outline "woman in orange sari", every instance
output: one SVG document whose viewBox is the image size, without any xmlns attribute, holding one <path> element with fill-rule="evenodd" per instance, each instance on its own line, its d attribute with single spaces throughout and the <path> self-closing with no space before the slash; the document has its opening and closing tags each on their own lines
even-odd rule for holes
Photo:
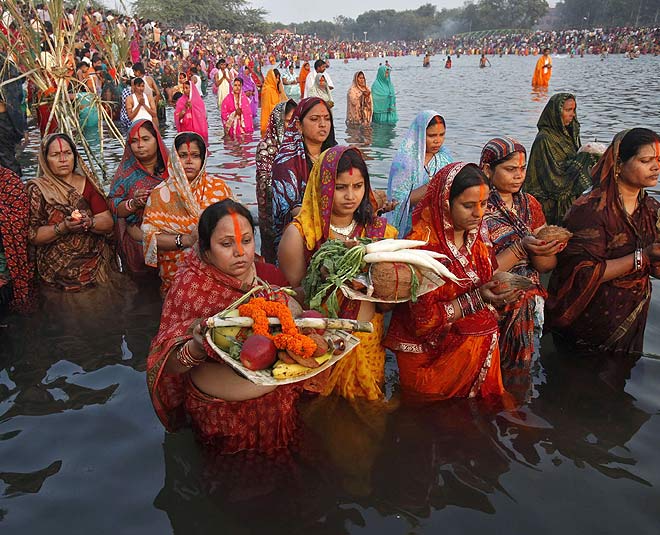
<svg viewBox="0 0 660 535">
<path fill-rule="evenodd" d="M 163 295 L 167 292 L 177 271 L 183 260 L 184 250 L 192 247 L 197 241 L 197 225 L 201 212 L 210 205 L 232 196 L 232 192 L 222 179 L 206 173 L 207 146 L 201 136 L 192 132 L 183 132 L 175 137 L 168 164 L 168 178 L 153 189 L 145 206 L 142 226 L 145 263 L 149 266 L 158 267 L 162 282 L 161 291 Z"/>
<path fill-rule="evenodd" d="M 271 113 L 277 104 L 287 100 L 286 96 L 284 95 L 280 79 L 280 72 L 276 69 L 270 69 L 267 74 L 262 88 L 261 97 L 261 135 L 264 136 L 266 131 Z"/>
<path fill-rule="evenodd" d="M 462 281 L 458 283 L 448 281 L 437 289 L 420 297 L 417 301 L 397 305 L 384 345 L 396 353 L 400 374 L 402 397 L 411 402 L 437 401 L 457 397 L 484 397 L 504 394 L 500 368 L 497 316 L 493 308 L 512 301 L 520 296 L 517 290 L 503 290 L 492 278 L 495 260 L 483 217 L 486 209 L 489 191 L 486 178 L 476 165 L 458 162 L 447 165 L 434 176 L 425 195 L 413 212 L 413 228 L 408 239 L 428 240 L 427 249 L 446 255 L 445 265 Z"/>
<path fill-rule="evenodd" d="M 374 200 L 371 190 L 368 170 L 359 149 L 343 146 L 336 146 L 325 151 L 313 168 L 306 187 L 301 210 L 285 231 L 279 249 L 279 265 L 293 287 L 299 286 L 306 273 L 312 255 L 328 239 L 346 240 L 360 237 L 381 238 L 395 238 L 398 232 L 386 223 L 386 219 L 374 215 Z M 321 394 L 328 395 L 334 392 L 348 399 L 359 397 L 373 400 L 383 398 L 385 350 L 381 343 L 383 332 L 383 317 L 372 302 L 344 300 L 340 308 L 339 317 L 371 321 L 374 325 L 374 333 L 356 333 L 361 343 L 354 351 L 335 364 L 329 376 L 329 381 L 321 389 Z"/>
<path fill-rule="evenodd" d="M 309 62 L 305 61 L 302 66 L 299 75 L 299 80 L 301 95 L 301 99 L 305 94 L 305 90 L 307 75 L 311 72 L 311 68 Z"/>
<path fill-rule="evenodd" d="M 550 50 L 546 47 L 543 51 L 542 55 L 537 61 L 533 75 L 532 82 L 532 87 L 548 87 L 552 72 L 552 60 L 550 56 Z"/>
</svg>

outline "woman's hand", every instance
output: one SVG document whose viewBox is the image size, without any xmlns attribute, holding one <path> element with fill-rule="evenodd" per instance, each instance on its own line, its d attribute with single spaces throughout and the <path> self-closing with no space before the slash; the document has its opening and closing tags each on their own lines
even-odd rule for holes
<svg viewBox="0 0 660 535">
<path fill-rule="evenodd" d="M 197 323 L 192 331 L 193 338 L 189 342 L 189 349 L 192 355 L 197 358 L 207 355 L 204 347 L 204 335 L 202 329 L 201 323 Z"/>
<path fill-rule="evenodd" d="M 81 233 L 86 231 L 85 223 L 86 221 L 88 225 L 88 217 L 86 212 L 83 217 L 79 219 L 75 219 L 70 216 L 65 217 L 62 224 L 66 229 L 66 233 Z"/>
<path fill-rule="evenodd" d="M 660 243 L 655 242 L 643 249 L 643 253 L 651 262 L 655 262 L 660 261 Z"/>
<path fill-rule="evenodd" d="M 554 256 L 566 247 L 566 243 L 560 242 L 557 240 L 553 240 L 549 242 L 538 239 L 532 235 L 527 235 L 522 241 L 522 245 L 529 255 L 538 256 Z"/>
<path fill-rule="evenodd" d="M 182 236 L 181 240 L 184 246 L 184 248 L 188 248 L 191 247 L 197 243 L 198 239 L 198 230 L 196 226 L 191 233 L 186 235 Z"/>
<path fill-rule="evenodd" d="M 483 300 L 488 303 L 497 308 L 504 306 L 509 303 L 518 301 L 524 293 L 522 290 L 515 289 L 511 289 L 508 285 L 504 284 L 499 281 L 489 281 L 480 287 L 479 291 Z"/>
<path fill-rule="evenodd" d="M 150 192 L 145 189 L 137 189 L 132 197 L 133 201 L 132 205 L 137 209 L 142 208 L 146 205 Z"/>
<path fill-rule="evenodd" d="M 399 202 L 396 200 L 387 200 L 377 211 L 377 215 L 381 215 L 385 213 L 390 212 L 395 209 Z"/>
</svg>

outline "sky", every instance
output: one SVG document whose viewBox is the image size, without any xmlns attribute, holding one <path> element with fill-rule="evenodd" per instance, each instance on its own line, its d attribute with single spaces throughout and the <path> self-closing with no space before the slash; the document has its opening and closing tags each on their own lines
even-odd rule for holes
<svg viewBox="0 0 660 535">
<path fill-rule="evenodd" d="M 267 21 L 288 23 L 312 20 L 327 20 L 332 21 L 336 16 L 341 15 L 351 18 L 356 18 L 359 14 L 371 10 L 378 10 L 393 9 L 397 10 L 414 9 L 427 3 L 435 4 L 439 10 L 460 7 L 464 4 L 465 0 L 376 0 L 335 0 L 318 2 L 313 0 L 249 0 L 253 6 L 263 8 L 269 12 L 265 17 Z M 556 1 L 550 0 L 549 5 L 554 5 Z"/>
</svg>

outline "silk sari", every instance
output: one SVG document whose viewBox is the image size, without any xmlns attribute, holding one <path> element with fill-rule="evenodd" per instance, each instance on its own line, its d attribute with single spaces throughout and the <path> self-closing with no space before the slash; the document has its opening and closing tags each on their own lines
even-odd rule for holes
<svg viewBox="0 0 660 535">
<path fill-rule="evenodd" d="M 182 95 L 177 101 L 175 109 L 175 121 L 178 132 L 194 132 L 200 135 L 208 145 L 208 125 L 205 104 L 195 84 L 190 83 L 190 95 Z M 179 119 L 179 114 L 185 110 L 184 118 Z M 186 109 L 186 105 L 189 101 L 191 105 L 191 109 Z"/>
<path fill-rule="evenodd" d="M 228 94 L 222 102 L 221 109 L 221 114 L 225 135 L 233 139 L 239 139 L 245 134 L 251 134 L 254 130 L 252 113 L 249 100 L 242 91 L 238 96 L 233 93 Z M 239 109 L 241 114 L 236 114 Z"/>
</svg>

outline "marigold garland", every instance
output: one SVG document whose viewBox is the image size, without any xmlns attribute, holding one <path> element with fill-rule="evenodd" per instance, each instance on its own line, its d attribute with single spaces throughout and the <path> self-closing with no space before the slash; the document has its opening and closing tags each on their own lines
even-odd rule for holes
<svg viewBox="0 0 660 535">
<path fill-rule="evenodd" d="M 304 358 L 310 358 L 317 349 L 316 343 L 309 337 L 299 332 L 289 309 L 286 304 L 267 300 L 261 297 L 257 297 L 238 307 L 239 313 L 243 316 L 252 318 L 254 323 L 252 329 L 255 334 L 262 335 L 270 338 L 278 349 L 290 351 L 295 354 Z M 270 334 L 269 329 L 268 317 L 277 317 L 281 322 L 282 333 L 275 335 Z"/>
</svg>

